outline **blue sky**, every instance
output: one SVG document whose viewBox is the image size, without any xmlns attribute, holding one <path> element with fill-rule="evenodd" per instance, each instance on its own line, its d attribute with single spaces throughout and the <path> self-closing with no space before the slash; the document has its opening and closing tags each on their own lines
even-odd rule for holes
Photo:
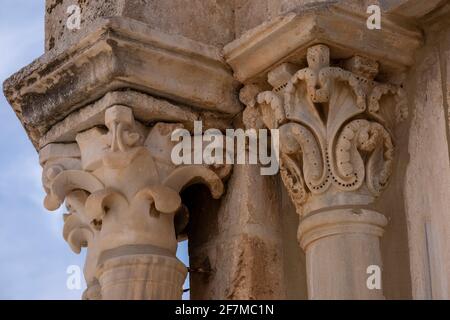
<svg viewBox="0 0 450 320">
<path fill-rule="evenodd" d="M 56 212 L 47 212 L 42 205 L 44 194 L 41 184 L 41 169 L 39 165 L 37 153 L 28 139 L 23 128 L 2 93 L 0 96 L 0 299 L 80 299 L 83 290 L 69 290 L 66 285 L 68 276 L 67 269 L 70 265 L 84 266 L 84 254 L 78 255 L 74 254 L 62 238 L 62 217 L 63 209 Z M 9 76 L 44 53 L 44 24 L 45 0 L 0 0 L 0 79 L 1 83 Z M 179 249 L 180 258 L 186 263 L 186 243 L 182 243 Z"/>
</svg>

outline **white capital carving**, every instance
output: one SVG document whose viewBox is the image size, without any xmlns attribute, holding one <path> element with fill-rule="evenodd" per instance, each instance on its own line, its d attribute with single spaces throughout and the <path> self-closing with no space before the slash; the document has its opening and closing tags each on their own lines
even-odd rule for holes
<svg viewBox="0 0 450 320">
<path fill-rule="evenodd" d="M 378 70 L 378 64 L 370 59 L 357 56 L 343 63 L 347 70 L 330 65 L 330 49 L 324 45 L 317 45 L 308 49 L 307 54 L 308 67 L 297 71 L 291 64 L 284 64 L 269 73 L 268 80 L 273 87 L 272 91 L 261 92 L 255 96 L 256 87 L 252 85 L 245 87 L 241 94 L 242 101 L 247 103 L 244 120 L 250 126 L 257 125 L 260 118 L 267 128 L 276 128 L 280 129 L 281 175 L 290 195 L 299 213 L 303 215 L 305 203 L 309 205 L 308 211 L 319 209 L 323 206 L 358 204 L 368 204 L 386 187 L 393 168 L 394 146 L 392 139 L 392 130 L 395 122 L 404 119 L 407 114 L 404 90 L 399 86 L 380 83 L 374 80 Z"/>
<path fill-rule="evenodd" d="M 190 184 L 203 183 L 209 187 L 214 198 L 220 198 L 224 190 L 221 167 L 215 171 L 207 166 L 175 166 L 171 161 L 170 154 L 174 144 L 170 138 L 172 131 L 183 126 L 179 124 L 158 123 L 149 128 L 135 121 L 131 108 L 121 106 L 113 106 L 105 111 L 105 128 L 96 127 L 80 133 L 76 137 L 76 144 L 52 144 L 41 150 L 41 163 L 43 167 L 43 184 L 47 194 L 44 204 L 48 210 L 57 210 L 65 200 L 69 213 L 65 215 L 64 237 L 74 252 L 79 253 L 82 247 L 88 247 L 88 256 L 85 268 L 85 274 L 88 285 L 99 287 L 96 274 L 100 257 L 106 251 L 128 246 L 147 246 L 157 248 L 175 257 L 177 245 L 177 235 L 183 232 L 188 220 L 188 213 L 180 198 L 180 192 Z M 174 218 L 181 215 L 185 217 Z"/>
</svg>

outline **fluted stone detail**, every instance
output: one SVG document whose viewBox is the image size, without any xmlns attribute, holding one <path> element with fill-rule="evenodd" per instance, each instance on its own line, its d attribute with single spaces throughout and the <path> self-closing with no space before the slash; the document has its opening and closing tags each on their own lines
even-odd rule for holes
<svg viewBox="0 0 450 320">
<path fill-rule="evenodd" d="M 97 274 L 102 292 L 102 298 L 108 300 L 170 300 L 181 297 L 183 290 L 183 286 L 187 273 L 187 269 L 177 258 L 169 256 L 147 254 L 145 255 L 137 255 L 123 256 L 109 259 L 99 266 Z"/>
</svg>

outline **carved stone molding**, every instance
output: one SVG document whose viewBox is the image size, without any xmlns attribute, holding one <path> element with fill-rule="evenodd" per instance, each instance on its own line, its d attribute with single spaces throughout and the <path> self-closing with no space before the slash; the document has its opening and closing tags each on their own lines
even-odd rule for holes
<svg viewBox="0 0 450 320">
<path fill-rule="evenodd" d="M 282 179 L 300 217 L 297 239 L 306 258 L 308 293 L 309 299 L 384 299 L 383 289 L 370 290 L 366 284 L 368 266 L 375 266 L 382 271 L 383 265 L 379 241 L 388 222 L 384 214 L 367 209 L 387 186 L 394 167 L 394 140 L 393 131 L 397 122 L 407 118 L 406 95 L 401 85 L 408 68 L 414 64 L 416 51 L 423 43 L 423 35 L 420 29 L 404 20 L 391 19 L 384 15 L 382 29 L 374 31 L 367 29 L 367 13 L 339 4 L 317 4 L 309 9 L 289 13 L 267 22 L 247 32 L 224 48 L 225 59 L 233 69 L 235 77 L 245 85 L 240 94 L 240 99 L 247 107 L 242 114 L 246 127 L 279 129 L 281 169 Z"/>
<path fill-rule="evenodd" d="M 379 240 L 383 235 L 387 220 L 382 214 L 371 210 L 361 209 L 331 209 L 320 213 L 311 215 L 302 220 L 298 230 L 299 242 L 306 254 L 308 294 L 308 299 L 346 299 L 350 300 L 359 299 L 372 299 L 377 300 L 384 299 L 382 287 L 371 290 L 367 284 L 370 267 L 382 270 L 383 266 Z"/>
<path fill-rule="evenodd" d="M 171 140 L 171 133 L 178 128 L 183 128 L 182 124 L 157 123 L 149 128 L 136 121 L 131 108 L 117 105 L 107 109 L 104 114 L 104 127 L 98 126 L 76 134 L 76 143 L 64 144 L 49 144 L 40 151 L 40 158 L 43 169 L 43 184 L 47 195 L 44 202 L 47 209 L 56 210 L 65 200 L 69 213 L 65 215 L 64 237 L 74 252 L 79 253 L 82 247 L 87 247 L 88 253 L 85 268 L 85 275 L 88 287 L 85 298 L 102 296 L 104 298 L 177 299 L 181 297 L 182 287 L 187 270 L 176 258 L 177 236 L 182 236 L 188 220 L 188 212 L 181 199 L 180 192 L 190 184 L 203 183 L 208 186 L 214 198 L 219 198 L 225 190 L 221 180 L 228 171 L 218 167 L 197 166 L 175 166 L 171 161 L 171 152 L 174 144 Z M 148 272 L 138 266 L 146 265 Z"/>
<path fill-rule="evenodd" d="M 385 0 L 380 3 L 383 9 L 389 13 L 398 15 L 410 18 L 421 18 L 428 14 L 434 10 L 438 7 L 444 5 L 446 1 L 444 0 L 430 0 L 426 1 L 416 0 Z"/>
<path fill-rule="evenodd" d="M 248 108 L 259 111 L 245 111 L 258 113 L 266 127 L 280 130 L 281 175 L 290 195 L 300 214 L 336 205 L 366 205 L 373 201 L 387 185 L 393 167 L 394 151 L 394 144 L 392 140 L 392 129 L 396 122 L 405 118 L 407 114 L 405 94 L 401 86 L 381 83 L 373 81 L 379 66 L 373 61 L 357 56 L 344 63 L 348 70 L 338 67 L 330 66 L 330 49 L 324 45 L 317 45 L 308 49 L 307 55 L 308 67 L 297 71 L 293 65 L 282 65 L 269 73 L 268 78 L 274 89 L 257 94 L 255 107 L 250 104 Z"/>
<path fill-rule="evenodd" d="M 77 110 L 71 113 L 65 118 L 51 127 L 38 141 L 39 149 L 53 143 L 65 143 L 75 141 L 76 136 L 79 132 L 87 130 L 95 126 L 104 126 L 105 111 L 115 105 L 120 105 L 128 107 L 132 110 L 135 118 L 138 122 L 145 124 L 151 124 L 157 122 L 179 123 L 192 132 L 194 121 L 203 121 L 203 125 L 206 129 L 211 128 L 217 128 L 222 129 L 231 127 L 231 119 L 227 116 L 220 116 L 214 112 L 200 111 L 200 112 L 186 106 L 180 105 L 130 89 L 125 91 L 116 91 L 108 92 L 105 96 L 91 104 Z"/>
<path fill-rule="evenodd" d="M 375 81 L 379 65 L 373 60 L 358 56 L 331 64 L 329 46 L 320 44 L 308 48 L 306 58 L 309 65 L 305 68 L 299 68 L 292 64 L 283 64 L 269 72 L 267 81 L 274 89 L 262 92 L 258 85 L 249 85 L 243 88 L 240 98 L 248 106 L 244 113 L 244 121 L 247 127 L 265 127 L 279 130 L 280 142 L 280 163 L 281 177 L 300 218 L 298 233 L 299 244 L 306 253 L 308 292 L 309 299 L 384 299 L 382 290 L 369 290 L 365 282 L 365 269 L 372 265 L 382 268 L 379 240 L 388 221 L 381 213 L 362 209 L 372 203 L 387 186 L 394 166 L 394 154 L 393 129 L 396 123 L 407 117 L 407 108 L 405 92 L 401 86 Z M 332 274 L 346 275 L 341 279 Z"/>
<path fill-rule="evenodd" d="M 158 96 L 206 111 L 218 112 L 232 116 L 239 112 L 241 107 L 236 96 L 238 82 L 234 79 L 228 66 L 224 63 L 219 50 L 215 47 L 191 40 L 182 36 L 166 34 L 151 28 L 147 24 L 124 17 L 109 17 L 98 21 L 92 31 L 81 40 L 63 52 L 51 50 L 4 82 L 4 93 L 37 148 L 39 139 L 53 126 L 72 112 L 97 100 L 109 92 L 117 90 L 132 89 Z"/>
</svg>

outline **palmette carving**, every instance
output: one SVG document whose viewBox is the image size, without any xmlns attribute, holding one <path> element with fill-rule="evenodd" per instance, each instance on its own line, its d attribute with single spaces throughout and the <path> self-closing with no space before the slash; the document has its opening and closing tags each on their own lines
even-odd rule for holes
<svg viewBox="0 0 450 320">
<path fill-rule="evenodd" d="M 65 200 L 69 212 L 65 217 L 63 235 L 73 251 L 77 253 L 84 247 L 88 247 L 88 256 L 85 267 L 85 276 L 89 287 L 99 283 L 96 274 L 101 254 L 109 250 L 127 246 L 147 246 L 167 251 L 175 257 L 177 245 L 177 235 L 183 233 L 188 221 L 188 210 L 182 203 L 180 192 L 190 185 L 200 183 L 209 187 L 214 198 L 220 198 L 224 191 L 222 178 L 229 174 L 230 168 L 226 166 L 175 166 L 169 157 L 174 143 L 170 140 L 171 132 L 182 125 L 161 123 L 148 128 L 136 122 L 130 108 L 122 106 L 113 106 L 106 111 L 105 118 L 106 130 L 102 128 L 93 128 L 77 135 L 77 144 L 59 144 L 51 145 L 41 151 L 43 169 L 43 184 L 47 195 L 44 203 L 48 210 L 57 210 Z"/>
<path fill-rule="evenodd" d="M 317 45 L 308 49 L 307 56 L 308 67 L 297 71 L 290 65 L 281 65 L 269 74 L 269 82 L 274 86 L 274 90 L 258 93 L 254 100 L 247 97 L 246 101 L 257 101 L 246 106 L 257 115 L 267 128 L 280 130 L 281 174 L 284 183 L 299 213 L 303 214 L 304 204 L 314 195 L 323 199 L 324 205 L 354 204 L 344 202 L 339 194 L 352 193 L 362 197 L 358 204 L 367 204 L 368 200 L 378 196 L 387 185 L 393 169 L 394 153 L 394 145 L 392 139 L 392 130 L 395 123 L 407 117 L 406 97 L 403 89 L 399 86 L 374 82 L 378 67 L 376 63 L 366 58 L 356 56 L 343 64 L 351 71 L 336 67 L 330 66 L 330 51 L 325 45 Z M 255 91 L 243 88 L 249 92 Z"/>
</svg>

